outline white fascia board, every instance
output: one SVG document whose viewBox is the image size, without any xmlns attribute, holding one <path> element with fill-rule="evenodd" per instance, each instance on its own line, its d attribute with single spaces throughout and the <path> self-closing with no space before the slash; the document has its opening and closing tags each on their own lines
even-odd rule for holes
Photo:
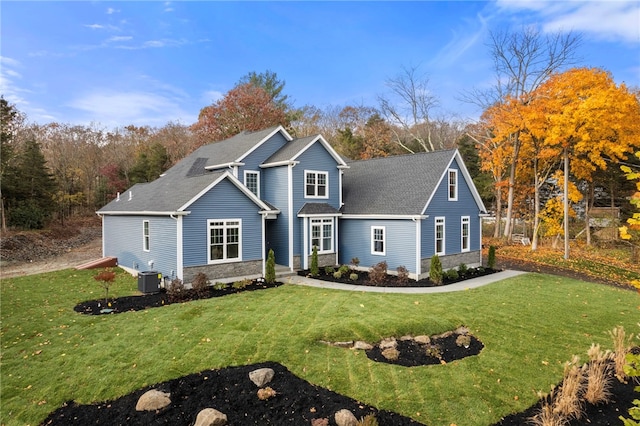
<svg viewBox="0 0 640 426">
<path fill-rule="evenodd" d="M 237 161 L 241 161 L 249 155 L 272 137 L 278 132 L 282 133 L 286 140 L 289 141 L 293 140 L 293 137 L 286 131 L 282 125 L 280 125 L 274 129 L 274 130 L 261 140 L 257 143 L 250 149 L 244 153 L 241 157 L 239 157 Z"/>
<path fill-rule="evenodd" d="M 231 162 L 214 165 L 208 166 L 205 167 L 205 170 L 215 170 L 229 168 L 233 167 L 244 166 L 245 164 L 240 162 L 234 161 L 235 162 Z"/>
<path fill-rule="evenodd" d="M 341 167 L 349 167 L 344 161 L 331 146 L 321 135 L 318 135 L 313 139 L 292 158 L 294 161 L 315 143 L 319 141 L 330 154 L 338 164 L 338 167 L 343 166 Z"/>
<path fill-rule="evenodd" d="M 300 163 L 298 162 L 300 161 L 287 160 L 283 160 L 285 161 L 273 162 L 274 163 L 261 164 L 260 163 L 259 168 L 268 168 L 282 166 L 294 166 Z"/>
<path fill-rule="evenodd" d="M 429 217 L 428 215 L 390 215 L 368 214 L 363 215 L 357 214 L 342 214 L 341 217 L 343 219 L 365 219 L 388 220 L 421 220 L 425 219 Z"/>
<path fill-rule="evenodd" d="M 110 211 L 106 212 L 96 212 L 100 216 L 104 215 L 115 216 L 184 216 L 190 214 L 190 211 Z"/>
<path fill-rule="evenodd" d="M 341 217 L 343 213 L 338 212 L 336 213 L 327 213 L 307 214 L 299 214 L 298 212 L 297 217 L 305 218 L 304 217 L 310 218 L 317 217 Z"/>
</svg>

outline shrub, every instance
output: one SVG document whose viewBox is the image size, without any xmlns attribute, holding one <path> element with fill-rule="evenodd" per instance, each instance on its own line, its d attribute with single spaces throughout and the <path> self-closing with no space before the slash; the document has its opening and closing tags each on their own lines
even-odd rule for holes
<svg viewBox="0 0 640 426">
<path fill-rule="evenodd" d="M 269 249 L 266 265 L 265 276 L 265 280 L 267 284 L 272 284 L 276 281 L 275 264 L 275 255 L 273 249 Z"/>
<path fill-rule="evenodd" d="M 213 285 L 213 289 L 216 290 L 222 290 L 226 289 L 229 285 L 228 283 L 218 282 L 217 282 Z"/>
<path fill-rule="evenodd" d="M 404 285 L 408 283 L 409 277 L 409 273 L 406 267 L 401 265 L 396 268 L 397 274 L 397 279 L 398 283 Z"/>
<path fill-rule="evenodd" d="M 195 276 L 192 282 L 192 288 L 197 296 L 200 297 L 206 293 L 208 289 L 208 285 L 209 281 L 207 275 L 202 272 L 198 272 Z"/>
<path fill-rule="evenodd" d="M 244 280 L 237 281 L 232 284 L 232 288 L 237 289 L 243 289 L 252 284 L 252 280 L 248 279 L 242 279 Z"/>
<path fill-rule="evenodd" d="M 310 272 L 311 276 L 319 276 L 318 259 L 317 246 L 313 246 L 311 261 Z"/>
<path fill-rule="evenodd" d="M 327 276 L 334 275 L 332 274 L 336 271 L 335 270 L 332 266 L 326 266 L 324 269 L 325 275 L 329 275 Z"/>
<path fill-rule="evenodd" d="M 463 263 L 461 263 L 458 267 L 458 271 L 459 275 L 466 275 L 469 271 L 469 269 L 467 265 Z"/>
<path fill-rule="evenodd" d="M 357 268 L 359 266 L 360 262 L 359 258 L 357 257 L 353 257 L 355 258 L 352 258 L 350 263 L 355 267 Z"/>
<path fill-rule="evenodd" d="M 382 284 L 386 281 L 387 277 L 387 268 L 388 266 L 386 261 L 381 261 L 375 265 L 369 270 L 368 279 L 369 284 L 376 286 Z"/>
<path fill-rule="evenodd" d="M 186 290 L 183 282 L 180 278 L 176 278 L 172 280 L 167 289 L 167 294 L 170 302 L 178 302 L 184 300 L 186 297 Z"/>
<path fill-rule="evenodd" d="M 430 268 L 429 277 L 432 282 L 437 285 L 441 285 L 443 282 L 443 274 L 442 265 L 440 261 L 439 256 L 436 254 L 432 256 L 430 263 Z"/>
<path fill-rule="evenodd" d="M 352 273 L 349 275 L 349 279 L 352 281 L 357 281 L 359 277 L 357 273 Z"/>
<path fill-rule="evenodd" d="M 627 363 L 624 368 L 625 374 L 629 377 L 635 378 L 640 377 L 640 354 L 628 353 L 626 356 Z M 635 420 L 640 420 L 640 399 L 635 399 L 633 402 L 634 406 L 629 409 L 628 412 L 633 420 L 621 416 L 619 417 L 623 422 L 625 426 L 640 426 L 640 422 L 634 421 Z M 640 393 L 640 386 L 636 386 L 635 391 Z"/>
<path fill-rule="evenodd" d="M 457 279 L 459 278 L 459 274 L 457 270 L 455 269 L 450 269 L 444 272 L 444 277 L 448 280 L 452 281 Z"/>
<path fill-rule="evenodd" d="M 348 274 L 350 271 L 351 270 L 348 265 L 341 265 L 338 270 L 342 274 Z"/>
<path fill-rule="evenodd" d="M 336 279 L 341 279 L 342 277 L 342 272 L 340 272 L 340 270 L 333 272 L 333 277 Z"/>
<path fill-rule="evenodd" d="M 491 245 L 488 252 L 487 267 L 491 269 L 495 269 L 496 263 L 496 247 L 492 245 Z"/>
</svg>

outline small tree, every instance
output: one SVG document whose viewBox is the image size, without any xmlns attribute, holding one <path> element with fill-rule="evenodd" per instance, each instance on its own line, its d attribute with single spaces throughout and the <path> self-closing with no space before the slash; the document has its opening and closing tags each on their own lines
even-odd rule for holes
<svg viewBox="0 0 640 426">
<path fill-rule="evenodd" d="M 631 204 L 635 206 L 637 210 L 632 216 L 627 219 L 627 224 L 619 228 L 620 236 L 623 240 L 627 241 L 631 244 L 632 250 L 632 260 L 637 263 L 640 251 L 640 172 L 635 172 L 629 167 L 624 164 L 621 168 L 625 174 L 628 180 L 636 180 L 636 187 L 637 191 L 631 196 Z M 640 291 L 640 280 L 633 283 Z M 640 151 L 634 155 L 640 159 Z"/>
<path fill-rule="evenodd" d="M 431 259 L 430 264 L 430 268 L 429 277 L 431 281 L 437 285 L 441 285 L 443 282 L 443 271 L 441 262 L 438 255 L 434 254 Z"/>
<path fill-rule="evenodd" d="M 105 291 L 105 305 L 109 304 L 108 303 L 108 296 L 109 290 L 114 281 L 116 274 L 112 271 L 107 268 L 93 277 L 94 279 L 99 282 L 101 286 Z"/>
<path fill-rule="evenodd" d="M 318 259 L 317 246 L 313 246 L 311 261 L 311 263 L 310 272 L 312 276 L 318 276 L 319 274 Z"/>
<path fill-rule="evenodd" d="M 267 261 L 266 263 L 265 280 L 267 284 L 272 284 L 276 281 L 275 264 L 275 255 L 273 249 L 270 249 L 268 253 Z"/>
</svg>

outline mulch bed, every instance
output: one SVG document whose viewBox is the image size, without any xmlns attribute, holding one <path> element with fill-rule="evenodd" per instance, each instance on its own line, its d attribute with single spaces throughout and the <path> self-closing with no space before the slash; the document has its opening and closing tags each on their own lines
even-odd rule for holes
<svg viewBox="0 0 640 426">
<path fill-rule="evenodd" d="M 193 425 L 199 411 L 208 408 L 213 408 L 227 415 L 229 426 L 258 425 L 310 425 L 313 419 L 327 418 L 329 425 L 335 425 L 334 414 L 341 409 L 349 409 L 358 419 L 373 413 L 381 426 L 405 426 L 421 424 L 411 419 L 389 411 L 382 411 L 324 388 L 313 385 L 291 373 L 286 367 L 274 362 L 266 362 L 258 364 L 214 370 L 208 370 L 144 388 L 115 400 L 87 405 L 82 405 L 69 401 L 49 415 L 42 425 L 88 425 L 93 424 L 139 426 L 154 425 Z M 141 395 L 151 389 L 156 389 L 171 394 L 171 406 L 157 412 L 139 412 L 134 409 Z M 260 400 L 257 396 L 258 387 L 249 380 L 248 373 L 259 368 L 272 368 L 275 372 L 274 379 L 267 385 L 276 391 L 276 396 L 266 400 Z"/>
</svg>

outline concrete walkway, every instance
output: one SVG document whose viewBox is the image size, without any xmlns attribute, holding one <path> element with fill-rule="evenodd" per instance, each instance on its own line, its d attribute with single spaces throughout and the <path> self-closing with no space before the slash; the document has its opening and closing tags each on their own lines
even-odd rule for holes
<svg viewBox="0 0 640 426">
<path fill-rule="evenodd" d="M 355 285 L 336 283 L 294 275 L 287 278 L 287 283 L 329 289 L 366 292 L 416 294 L 439 293 L 468 290 L 527 273 L 527 272 L 512 270 L 506 270 L 500 272 L 444 286 L 432 287 L 382 287 Z"/>
</svg>

